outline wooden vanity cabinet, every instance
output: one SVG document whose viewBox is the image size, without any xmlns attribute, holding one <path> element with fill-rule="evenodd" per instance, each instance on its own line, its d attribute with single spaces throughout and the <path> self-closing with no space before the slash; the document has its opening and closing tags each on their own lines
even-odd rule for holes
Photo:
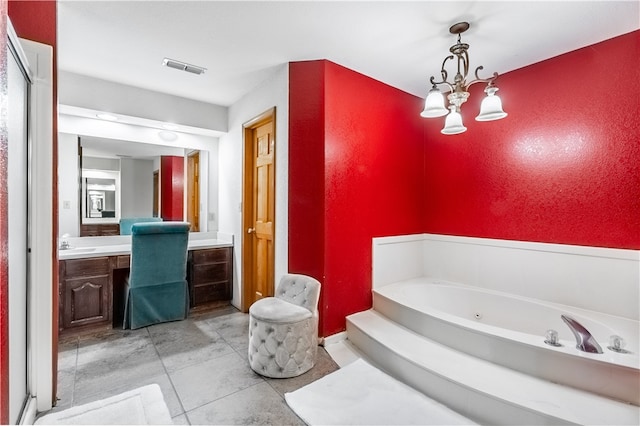
<svg viewBox="0 0 640 426">
<path fill-rule="evenodd" d="M 92 328 L 104 325 L 110 328 L 111 324 L 112 270 L 109 257 L 90 258 L 59 261 L 59 330 L 79 330 L 83 328 Z"/>
<path fill-rule="evenodd" d="M 80 224 L 80 237 L 91 236 L 113 236 L 120 235 L 120 229 L 118 223 L 112 224 Z"/>
<path fill-rule="evenodd" d="M 232 261 L 233 251 L 232 247 L 224 247 L 189 251 L 188 261 L 188 277 L 190 296 L 190 306 L 195 307 L 213 302 L 220 302 L 232 300 L 232 281 L 233 273 L 232 268 L 233 263 Z"/>
<path fill-rule="evenodd" d="M 130 255 L 115 255 L 110 256 L 63 260 L 59 261 L 59 331 L 65 333 L 92 331 L 111 328 L 113 324 L 119 324 L 122 320 L 124 308 L 124 281 L 129 273 L 130 263 Z M 224 303 L 228 304 L 232 297 L 232 262 L 233 248 L 229 247 L 190 250 L 188 255 L 187 278 L 189 283 L 190 307 L 202 307 L 206 309 Z"/>
</svg>

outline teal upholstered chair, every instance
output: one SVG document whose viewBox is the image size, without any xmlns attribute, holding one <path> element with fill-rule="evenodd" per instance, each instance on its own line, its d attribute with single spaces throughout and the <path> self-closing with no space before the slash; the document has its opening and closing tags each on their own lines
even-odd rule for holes
<svg viewBox="0 0 640 426">
<path fill-rule="evenodd" d="M 131 235 L 131 229 L 133 224 L 137 223 L 156 222 L 160 222 L 164 220 L 159 217 L 134 217 L 132 218 L 121 218 L 119 222 L 120 235 Z"/>
<path fill-rule="evenodd" d="M 190 224 L 186 222 L 151 222 L 147 223 L 137 223 L 132 226 L 131 270 L 125 286 L 126 297 L 124 319 L 124 328 L 134 329 L 157 323 L 184 319 L 188 316 L 189 304 L 188 284 L 186 280 L 187 248 Z"/>
</svg>

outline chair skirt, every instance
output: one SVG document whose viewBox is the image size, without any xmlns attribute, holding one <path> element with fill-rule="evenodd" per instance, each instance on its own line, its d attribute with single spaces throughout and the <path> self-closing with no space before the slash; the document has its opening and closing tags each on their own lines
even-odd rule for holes
<svg viewBox="0 0 640 426">
<path fill-rule="evenodd" d="M 128 279 L 125 288 L 126 293 L 124 318 L 123 325 L 123 329 L 135 329 L 159 323 L 186 319 L 189 312 L 189 300 L 188 285 L 186 281 L 143 287 L 129 287 Z"/>
</svg>

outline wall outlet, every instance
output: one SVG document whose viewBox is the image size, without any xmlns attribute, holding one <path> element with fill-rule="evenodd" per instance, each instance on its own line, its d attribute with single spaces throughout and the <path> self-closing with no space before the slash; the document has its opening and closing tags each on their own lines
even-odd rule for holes
<svg viewBox="0 0 640 426">
<path fill-rule="evenodd" d="M 215 219 L 215 213 L 212 213 L 212 212 L 208 214 L 208 220 L 210 221 L 214 221 Z"/>
<path fill-rule="evenodd" d="M 68 200 L 64 200 L 63 203 L 63 209 L 71 209 L 71 202 Z"/>
</svg>

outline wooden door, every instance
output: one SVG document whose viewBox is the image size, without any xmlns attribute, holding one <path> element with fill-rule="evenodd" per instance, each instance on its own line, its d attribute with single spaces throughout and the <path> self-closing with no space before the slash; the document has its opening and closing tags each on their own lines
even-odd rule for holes
<svg viewBox="0 0 640 426">
<path fill-rule="evenodd" d="M 274 295 L 274 239 L 275 203 L 275 110 L 270 110 L 245 126 L 245 152 L 244 185 L 243 220 L 245 227 L 243 250 L 243 308 L 246 312 L 252 303 L 261 298 Z"/>
<path fill-rule="evenodd" d="M 199 232 L 199 212 L 200 208 L 199 191 L 200 191 L 199 184 L 199 151 L 188 155 L 187 168 L 187 220 L 191 225 L 190 231 L 195 232 Z"/>
</svg>

